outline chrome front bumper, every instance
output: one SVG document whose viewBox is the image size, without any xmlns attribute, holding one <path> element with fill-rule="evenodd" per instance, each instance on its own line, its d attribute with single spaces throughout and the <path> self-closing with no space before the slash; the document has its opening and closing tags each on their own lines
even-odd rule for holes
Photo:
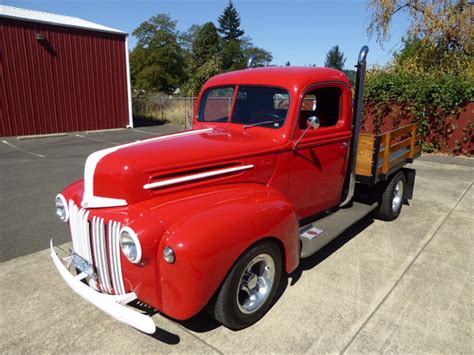
<svg viewBox="0 0 474 355">
<path fill-rule="evenodd" d="M 95 290 L 80 281 L 87 276 L 84 273 L 77 276 L 72 275 L 57 254 L 54 248 L 52 240 L 50 242 L 51 256 L 55 265 L 63 279 L 69 286 L 73 290 L 83 298 L 93 304 L 100 309 L 117 320 L 148 334 L 153 334 L 156 329 L 155 323 L 151 317 L 143 314 L 124 305 L 138 298 L 133 292 L 122 295 L 113 295 L 103 294 Z"/>
</svg>

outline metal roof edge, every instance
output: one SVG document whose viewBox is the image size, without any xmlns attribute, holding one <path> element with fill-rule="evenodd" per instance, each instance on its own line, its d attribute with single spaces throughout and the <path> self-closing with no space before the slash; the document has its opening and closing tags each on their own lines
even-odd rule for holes
<svg viewBox="0 0 474 355">
<path fill-rule="evenodd" d="M 42 23 L 57 26 L 81 29 L 90 31 L 110 33 L 128 36 L 127 32 L 122 31 L 85 20 L 76 17 L 61 15 L 45 12 L 9 6 L 4 5 L 0 5 L 0 18 L 7 18 L 29 22 Z"/>
</svg>

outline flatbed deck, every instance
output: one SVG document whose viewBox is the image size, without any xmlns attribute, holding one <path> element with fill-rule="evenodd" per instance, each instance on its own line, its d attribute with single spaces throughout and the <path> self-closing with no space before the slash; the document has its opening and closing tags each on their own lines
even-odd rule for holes
<svg viewBox="0 0 474 355">
<path fill-rule="evenodd" d="M 391 131 L 376 135 L 365 133 L 360 134 L 358 147 L 356 167 L 356 180 L 361 183 L 374 184 L 381 180 L 385 180 L 391 173 L 396 171 L 406 164 L 414 162 L 412 161 L 421 155 L 421 148 L 418 143 L 420 138 L 416 134 L 418 126 L 414 123 Z"/>
</svg>

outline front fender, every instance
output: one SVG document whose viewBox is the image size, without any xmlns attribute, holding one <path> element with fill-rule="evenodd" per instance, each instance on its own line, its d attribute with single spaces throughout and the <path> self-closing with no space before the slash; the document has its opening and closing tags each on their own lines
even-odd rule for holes
<svg viewBox="0 0 474 355">
<path fill-rule="evenodd" d="M 257 184 L 234 184 L 219 192 L 218 196 L 199 196 L 196 201 L 198 207 L 189 213 L 183 213 L 183 217 L 170 226 L 161 240 L 157 256 L 160 267 L 160 276 L 162 303 L 162 310 L 171 317 L 178 319 L 187 319 L 199 312 L 207 303 L 221 284 L 233 265 L 246 249 L 260 240 L 268 237 L 277 239 L 284 250 L 284 264 L 288 273 L 297 267 L 299 260 L 298 220 L 293 207 L 286 197 L 271 187 Z M 162 252 L 165 246 L 170 246 L 176 252 L 176 262 L 170 265 L 162 258 Z M 175 211 L 179 211 L 179 206 L 174 206 Z M 188 208 L 181 210 L 190 212 Z"/>
</svg>

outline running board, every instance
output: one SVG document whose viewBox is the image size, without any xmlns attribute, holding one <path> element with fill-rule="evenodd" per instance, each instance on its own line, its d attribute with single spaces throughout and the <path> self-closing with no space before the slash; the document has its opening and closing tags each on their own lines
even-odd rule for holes
<svg viewBox="0 0 474 355">
<path fill-rule="evenodd" d="M 349 208 L 342 208 L 333 213 L 304 226 L 300 227 L 299 231 L 300 239 L 302 244 L 301 251 L 301 258 L 305 258 L 310 256 L 315 253 L 358 221 L 367 215 L 378 207 L 378 203 L 374 203 L 371 205 L 361 203 L 353 202 L 353 206 Z"/>
</svg>

